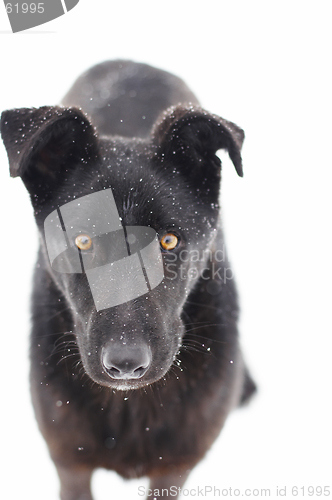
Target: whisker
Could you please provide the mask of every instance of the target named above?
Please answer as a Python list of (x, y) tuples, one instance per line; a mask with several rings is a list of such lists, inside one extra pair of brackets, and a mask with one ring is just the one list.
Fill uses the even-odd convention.
[(41, 338), (54, 336), (59, 335), (65, 335), (70, 334), (74, 335), (73, 331), (67, 331), (65, 332), (61, 332), (47, 333), (40, 335), (34, 335), (33, 338)]
[[(71, 353), (65, 356), (61, 357), (61, 359), (55, 364), (58, 365), (63, 361), (66, 360), (71, 357), (75, 357), (79, 355), (79, 353), (77, 352), (75, 353)], [(81, 361), (80, 359), (79, 361)]]
[[(219, 340), (197, 334), (189, 333), (188, 338), (186, 335), (187, 332), (185, 332), (184, 339), (182, 340), (188, 339), (188, 340), (193, 337), (204, 340), (206, 342), (212, 342), (220, 344), (226, 344), (226, 342), (224, 341)], [(194, 338), (191, 340), (195, 340)]]
[(82, 363), (82, 359), (80, 359), (77, 361), (72, 365), (73, 369), (76, 369), (79, 365), (80, 364)]
[(190, 301), (186, 301), (186, 304), (192, 305), (196, 305), (200, 307), (201, 309), (206, 308), (214, 310), (219, 310), (220, 308), (220, 307), (209, 305), (205, 305), (207, 304), (202, 305), (201, 303), (197, 302)]
[(198, 343), (184, 343), (182, 346), (182, 350), (185, 351), (193, 351), (205, 354), (207, 354), (211, 355), (211, 350), (200, 343), (196, 342)]
[(220, 323), (216, 323), (214, 324), (204, 324), (197, 326), (193, 327), (190, 329), (186, 330), (186, 333), (188, 333), (194, 330), (216, 326), (221, 326), (224, 324)]
[(54, 318), (60, 314), (62, 314), (64, 312), (68, 311), (72, 309), (71, 307), (65, 307), (67, 308), (58, 311), (51, 316), (48, 317), (49, 321), (50, 320)]

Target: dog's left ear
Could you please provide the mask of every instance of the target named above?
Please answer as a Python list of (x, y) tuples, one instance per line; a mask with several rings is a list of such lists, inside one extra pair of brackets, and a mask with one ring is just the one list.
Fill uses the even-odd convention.
[(216, 152), (220, 149), (227, 150), (239, 176), (243, 177), (241, 153), (241, 149), (244, 138), (244, 132), (235, 124), (217, 116), (211, 114), (198, 107), (178, 105), (166, 111), (152, 130), (153, 140), (158, 147), (161, 161), (175, 163), (180, 170), (192, 178), (208, 173), (206, 169), (213, 169), (214, 175), (220, 176), (220, 161), (216, 156)]

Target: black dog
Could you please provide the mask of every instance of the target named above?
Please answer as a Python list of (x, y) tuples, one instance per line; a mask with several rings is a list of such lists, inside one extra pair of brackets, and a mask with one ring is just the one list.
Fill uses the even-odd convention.
[[(201, 109), (196, 98), (181, 80), (167, 73), (142, 64), (118, 61), (98, 65), (80, 77), (63, 101), (64, 107), (43, 107), (39, 109), (19, 109), (2, 112), (1, 134), (8, 153), (11, 175), (21, 177), (31, 196), (41, 241), (34, 280), (31, 349), (31, 377), (32, 397), (37, 419), (59, 474), (62, 500), (91, 500), (90, 480), (93, 469), (100, 467), (115, 470), (125, 478), (150, 477), (155, 496), (161, 495), (162, 487), (174, 492), (184, 483), (189, 472), (205, 454), (219, 433), (231, 409), (249, 399), (255, 387), (244, 365), (239, 348), (237, 328), (238, 307), (234, 283), (227, 273), (229, 266), (225, 256), (218, 201), (222, 165), (215, 153), (220, 149), (227, 150), (238, 174), (243, 176), (240, 152), (244, 134), (236, 125)], [(60, 213), (60, 207), (85, 196), (111, 189), (129, 249), (126, 227), (153, 228), (158, 235), (164, 276), (160, 283), (139, 296), (110, 307), (96, 307), (88, 274), (78, 271), (57, 272), (51, 264), (43, 225), (48, 216)], [(76, 238), (68, 236), (68, 247), (83, 259), (98, 263), (99, 255), (108, 255), (104, 240), (88, 234), (84, 225), (77, 229)], [(70, 229), (61, 222), (62, 234)]]

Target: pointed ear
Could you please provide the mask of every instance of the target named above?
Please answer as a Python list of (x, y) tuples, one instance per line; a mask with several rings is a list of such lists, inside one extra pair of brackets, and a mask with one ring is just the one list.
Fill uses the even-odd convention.
[(168, 110), (162, 115), (161, 119), (154, 127), (152, 131), (154, 143), (160, 148), (162, 162), (168, 160), (176, 163), (186, 173), (191, 177), (206, 173), (206, 168), (211, 169), (220, 169), (220, 161), (215, 155), (219, 149), (227, 150), (239, 176), (243, 177), (241, 153), (240, 153), (245, 133), (235, 124), (217, 116), (209, 113), (198, 107), (186, 107), (179, 105)]
[(24, 108), (4, 111), (1, 116), (1, 133), (4, 144), (7, 150), (11, 177), (21, 176), (30, 194), (43, 195), (44, 200), (53, 189), (62, 182), (66, 172), (78, 164), (82, 164), (97, 156), (97, 140), (94, 129), (84, 114), (76, 108), (46, 107), (28, 109)]

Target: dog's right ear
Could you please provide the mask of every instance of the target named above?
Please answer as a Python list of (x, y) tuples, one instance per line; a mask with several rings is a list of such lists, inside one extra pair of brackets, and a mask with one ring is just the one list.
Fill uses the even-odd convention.
[(60, 185), (70, 170), (80, 164), (84, 164), (98, 156), (97, 138), (93, 127), (85, 115), (79, 110), (74, 108), (48, 107), (28, 109), (24, 108), (4, 111), (1, 116), (1, 135), (7, 151), (11, 177), (21, 176), (32, 197), (46, 199), (47, 195)]

